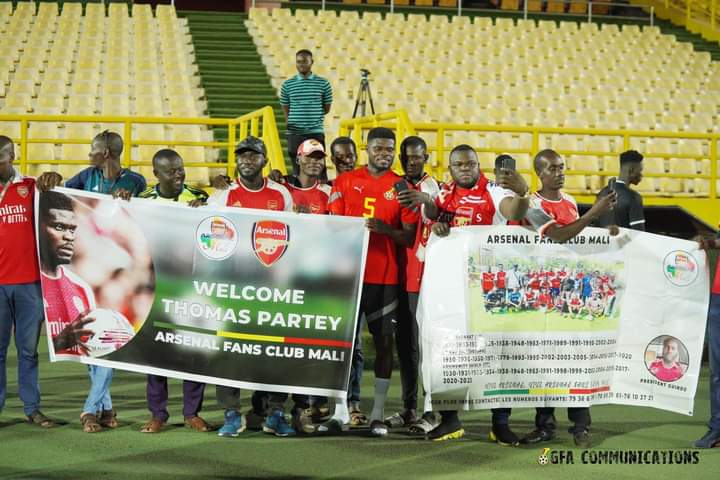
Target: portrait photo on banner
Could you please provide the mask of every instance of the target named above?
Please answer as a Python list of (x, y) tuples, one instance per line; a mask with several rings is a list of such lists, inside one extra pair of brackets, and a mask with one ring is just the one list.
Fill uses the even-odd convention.
[(124, 209), (121, 201), (110, 198), (74, 197), (56, 190), (39, 194), (38, 215), (38, 238), (43, 296), (48, 333), (53, 354), (57, 356), (84, 356), (101, 357), (119, 349), (132, 339), (147, 317), (154, 299), (155, 284), (153, 266), (148, 243), (141, 230)]

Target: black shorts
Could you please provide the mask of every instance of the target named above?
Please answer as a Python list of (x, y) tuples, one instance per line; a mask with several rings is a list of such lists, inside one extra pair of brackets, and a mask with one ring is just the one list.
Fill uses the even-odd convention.
[(398, 307), (399, 303), (398, 296), (398, 285), (371, 284), (365, 283), (363, 285), (360, 303), (360, 314), (365, 314), (366, 321), (370, 333), (374, 335), (393, 335), (397, 323)]

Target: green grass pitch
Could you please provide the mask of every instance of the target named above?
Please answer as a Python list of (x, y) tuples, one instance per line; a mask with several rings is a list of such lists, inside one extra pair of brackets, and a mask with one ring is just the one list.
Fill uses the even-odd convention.
[[(246, 432), (234, 439), (218, 438), (215, 433), (203, 434), (182, 427), (180, 382), (172, 380), (170, 386), (170, 425), (160, 435), (139, 434), (140, 426), (150, 417), (146, 409), (144, 375), (116, 371), (111, 393), (122, 425), (116, 430), (90, 434), (83, 433), (79, 424), (79, 414), (88, 386), (85, 366), (72, 363), (48, 363), (45, 339), (41, 337), (41, 386), (43, 394), (42, 408), (46, 414), (67, 423), (50, 431), (23, 423), (22, 409), (17, 395), (16, 360), (13, 344), (8, 357), (8, 398), (5, 409), (0, 415), (0, 479), (116, 479), (341, 478), (428, 478), (465, 479), (490, 478), (497, 479), (552, 478), (655, 479), (716, 478), (720, 463), (720, 448), (700, 452), (697, 465), (601, 465), (581, 464), (580, 450), (576, 450), (566, 429), (567, 423), (564, 409), (558, 409), (559, 439), (543, 445), (556, 450), (573, 450), (574, 465), (540, 465), (536, 462), (542, 447), (516, 448), (502, 447), (487, 441), (490, 412), (466, 412), (461, 415), (467, 431), (465, 439), (441, 443), (428, 442), (395, 430), (385, 439), (369, 439), (362, 430), (352, 431), (345, 437), (276, 438), (261, 432)], [(709, 412), (708, 371), (705, 365), (696, 400), (695, 417), (690, 417), (648, 408), (621, 406), (599, 406), (592, 409), (594, 446), (596, 450), (683, 450), (704, 433)], [(222, 411), (216, 406), (213, 386), (206, 389), (203, 417), (218, 425), (222, 420)], [(510, 420), (519, 435), (532, 429), (533, 409), (517, 409)], [(395, 370), (389, 396), (387, 415), (400, 408), (399, 374)], [(363, 378), (363, 408), (369, 412), (372, 402), (373, 374), (369, 368)], [(248, 406), (249, 392), (243, 392), (243, 405)]]

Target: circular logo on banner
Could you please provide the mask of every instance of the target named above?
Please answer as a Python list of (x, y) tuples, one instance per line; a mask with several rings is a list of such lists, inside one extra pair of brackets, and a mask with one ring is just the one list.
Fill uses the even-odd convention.
[(218, 216), (214, 216), (203, 219), (198, 226), (196, 232), (196, 239), (199, 250), (206, 258), (213, 260), (222, 260), (231, 256), (237, 247), (238, 239), (237, 229), (231, 221), (224, 217)]
[(665, 258), (663, 262), (663, 271), (666, 278), (675, 285), (683, 287), (692, 284), (697, 278), (699, 273), (699, 269), (697, 261), (689, 252), (677, 250), (669, 253)]

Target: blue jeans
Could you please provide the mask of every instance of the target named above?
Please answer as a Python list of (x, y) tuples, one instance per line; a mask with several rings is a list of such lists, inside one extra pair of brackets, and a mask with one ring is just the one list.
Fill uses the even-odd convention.
[(708, 322), (707, 322), (710, 374), (710, 419), (708, 425), (710, 429), (715, 431), (720, 430), (720, 295), (712, 293), (708, 313)]
[(109, 390), (113, 374), (113, 369), (94, 365), (88, 365), (88, 369), (91, 383), (89, 392), (83, 408), (83, 413), (90, 413), (94, 414), (103, 410), (112, 410), (112, 403)]
[(40, 408), (40, 393), (38, 379), (38, 354), (37, 350), (41, 326), (44, 318), (42, 295), (39, 282), (26, 284), (0, 285), (0, 412), (4, 406), (6, 397), (6, 364), (7, 352), (14, 326), (14, 335), (18, 361), (18, 381), (19, 397), (23, 403), (25, 415), (29, 415)]
[(359, 402), (361, 393), (361, 382), (364, 366), (364, 357), (362, 349), (362, 319), (365, 317), (361, 317), (358, 321), (356, 330), (355, 343), (353, 351), (347, 396), (347, 402)]

